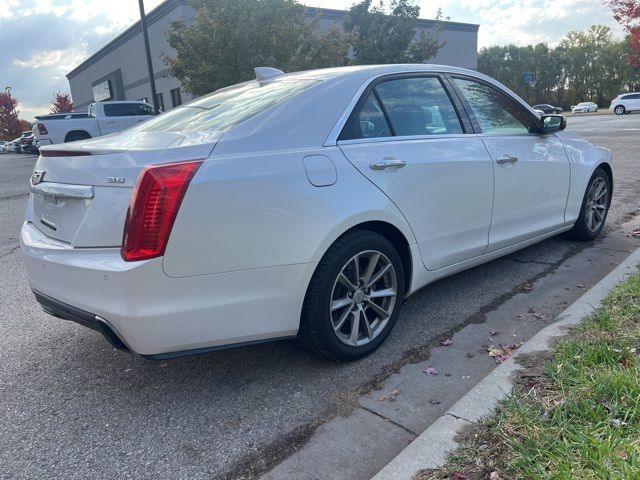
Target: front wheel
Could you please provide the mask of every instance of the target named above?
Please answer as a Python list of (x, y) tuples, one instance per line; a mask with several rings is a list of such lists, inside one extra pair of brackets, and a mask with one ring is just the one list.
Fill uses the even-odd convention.
[(330, 359), (348, 361), (364, 357), (380, 346), (393, 328), (402, 305), (405, 288), (402, 261), (396, 249), (385, 237), (371, 231), (357, 231), (344, 235), (331, 246), (318, 265), (308, 288), (303, 307), (299, 336), (305, 344), (317, 353)]
[(625, 107), (621, 105), (619, 105), (614, 108), (615, 115), (621, 115), (625, 113)]
[(578, 219), (569, 233), (575, 240), (588, 241), (595, 239), (601, 232), (604, 226), (610, 205), (611, 199), (611, 180), (606, 172), (602, 169), (598, 168), (591, 177), (586, 190)]

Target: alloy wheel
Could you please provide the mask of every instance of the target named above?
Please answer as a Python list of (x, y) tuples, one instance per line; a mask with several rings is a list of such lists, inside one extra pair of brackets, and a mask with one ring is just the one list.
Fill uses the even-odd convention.
[(596, 177), (590, 187), (587, 196), (587, 201), (585, 211), (587, 228), (592, 232), (597, 231), (601, 227), (605, 220), (609, 199), (608, 188), (607, 183), (603, 177)]
[(368, 344), (383, 331), (393, 313), (397, 298), (398, 286), (396, 270), (387, 256), (377, 250), (367, 250), (357, 254), (347, 261), (340, 271), (334, 283), (330, 299), (329, 309), (332, 326), (334, 333), (341, 342), (350, 346), (362, 346)]

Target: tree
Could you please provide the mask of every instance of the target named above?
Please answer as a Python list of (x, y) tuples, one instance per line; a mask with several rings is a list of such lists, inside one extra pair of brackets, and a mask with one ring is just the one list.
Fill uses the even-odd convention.
[[(582, 101), (593, 101), (603, 106), (622, 91), (636, 90), (640, 79), (640, 69), (629, 64), (625, 60), (631, 49), (630, 36), (623, 40), (615, 40), (607, 26), (595, 25), (585, 31), (573, 31), (568, 33), (554, 49), (545, 44), (522, 46), (511, 45), (485, 47), (478, 54), (478, 69), (502, 82), (532, 104), (539, 103), (552, 103), (567, 108)], [(534, 87), (522, 84), (523, 72), (534, 72), (536, 76), (536, 83)]]
[(30, 130), (30, 124), (24, 120), (20, 119), (18, 115), (19, 111), (16, 109), (18, 105), (18, 101), (11, 94), (9, 90), (0, 92), (0, 139), (9, 141), (19, 137), (22, 131)]
[(54, 95), (50, 111), (52, 114), (59, 113), (65, 113), (73, 111), (73, 103), (70, 94), (66, 94), (61, 92), (56, 92)]
[(614, 17), (623, 28), (630, 35), (629, 43), (631, 47), (627, 59), (630, 64), (636, 67), (640, 67), (640, 1), (636, 0), (605, 0), (605, 4), (609, 5), (613, 9)]
[(190, 0), (197, 13), (191, 24), (177, 22), (173, 24), (168, 34), (169, 43), (176, 53), (175, 58), (164, 56), (173, 76), (180, 80), (186, 90), (194, 95), (201, 95), (226, 86), (254, 78), (253, 68), (257, 66), (273, 66), (285, 70), (294, 70), (342, 65), (346, 64), (349, 45), (344, 36), (339, 30), (334, 29), (321, 33), (316, 22), (310, 21), (305, 17), (305, 7), (294, 0)]
[(351, 7), (345, 20), (344, 25), (345, 32), (349, 35), (354, 55), (353, 64), (424, 63), (435, 56), (443, 45), (437, 38), (438, 29), (431, 32), (421, 31), (416, 35), (415, 29), (421, 8), (410, 0), (391, 0), (388, 9), (383, 0), (377, 5), (372, 7), (373, 0), (362, 0)]

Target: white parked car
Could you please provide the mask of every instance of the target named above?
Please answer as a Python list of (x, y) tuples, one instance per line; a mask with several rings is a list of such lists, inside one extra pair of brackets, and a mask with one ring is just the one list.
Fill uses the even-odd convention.
[(153, 117), (154, 115), (153, 107), (142, 101), (109, 101), (89, 104), (88, 113), (72, 113), (47, 115), (36, 117), (37, 121), (33, 127), (34, 138), (37, 146), (42, 146), (77, 141), (101, 136), (119, 132)]
[(615, 114), (620, 115), (632, 112), (633, 111), (640, 111), (640, 92), (631, 92), (633, 93), (622, 94), (618, 95), (611, 103), (610, 108)]
[(114, 345), (149, 358), (165, 358), (296, 335), (317, 352), (331, 358), (351, 360), (372, 352), (390, 334), (405, 297), (438, 279), (491, 260), (566, 231), (585, 241), (601, 233), (610, 203), (613, 179), (610, 152), (564, 131), (566, 120), (558, 115), (538, 116), (526, 103), (497, 81), (471, 70), (424, 64), (349, 67), (285, 74), (273, 69), (257, 69), (259, 79), (216, 91), (115, 136), (43, 148), (32, 175), (32, 189), (20, 238), (30, 284), (45, 311), (101, 331)]
[(596, 103), (592, 102), (582, 102), (572, 107), (572, 113), (583, 113), (596, 112), (598, 111), (598, 107)]

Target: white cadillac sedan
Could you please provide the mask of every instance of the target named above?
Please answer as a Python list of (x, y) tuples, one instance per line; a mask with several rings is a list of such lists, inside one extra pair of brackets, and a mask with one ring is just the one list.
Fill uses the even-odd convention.
[(20, 239), (34, 296), (49, 314), (99, 330), (113, 345), (148, 358), (159, 359), (296, 336), (315, 351), (332, 359), (352, 360), (373, 352), (390, 334), (406, 296), (440, 278), (512, 252), (567, 230), (577, 239), (592, 240), (602, 231), (610, 203), (613, 181), (610, 152), (563, 131), (567, 122), (561, 115), (537, 115), (523, 100), (494, 80), (474, 71), (434, 65), (390, 65), (350, 67), (285, 74), (269, 67), (256, 69), (257, 79), (214, 92), (117, 135), (42, 148), (31, 179), (31, 194)]

